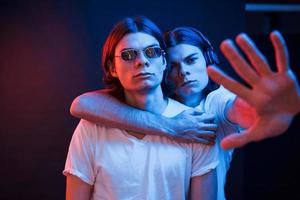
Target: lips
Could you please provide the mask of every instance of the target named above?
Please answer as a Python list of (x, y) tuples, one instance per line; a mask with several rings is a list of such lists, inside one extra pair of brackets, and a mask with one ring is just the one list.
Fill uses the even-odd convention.
[(186, 81), (180, 85), (180, 87), (184, 87), (196, 82), (195, 80), (188, 80), (190, 81)]
[(145, 77), (151, 76), (155, 74), (147, 72), (141, 72), (143, 73), (139, 73), (135, 75), (134, 74), (134, 78)]

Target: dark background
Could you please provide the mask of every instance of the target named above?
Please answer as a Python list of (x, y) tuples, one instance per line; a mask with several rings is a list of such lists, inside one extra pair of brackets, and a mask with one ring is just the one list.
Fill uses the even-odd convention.
[[(129, 1), (113, 0), (104, 2), (96, 1), (52, 1), (1, 1), (0, 16), (0, 87), (1, 91), (0, 106), (0, 118), (1, 122), (0, 131), (0, 193), (1, 199), (64, 199), (65, 187), (65, 178), (62, 174), (69, 143), (78, 119), (72, 118), (69, 113), (69, 107), (73, 99), (78, 95), (87, 91), (102, 88), (100, 62), (101, 47), (113, 24), (125, 16), (142, 15), (149, 17), (163, 30), (171, 29), (176, 26), (187, 25), (196, 27), (209, 37), (216, 48), (223, 39), (233, 36), (242, 31), (248, 31), (258, 43), (260, 48), (267, 54), (271, 64), (273, 51), (271, 45), (266, 41), (268, 32), (274, 28), (281, 30), (286, 38), (290, 49), (293, 68), (299, 79), (299, 48), (300, 44), (299, 31), (295, 26), (300, 19), (297, 12), (293, 13), (245, 12), (245, 1), (237, 0), (226, 1), (216, 0), (189, 0), (143, 1), (133, 0)], [(300, 169), (298, 162), (300, 149), (298, 143), (300, 138), (298, 132), (300, 120), (298, 116), (286, 134), (276, 138), (252, 144), (237, 150), (228, 177), (228, 183), (226, 187), (228, 199), (266, 199), (270, 198), (299, 199), (298, 185), (299, 175), (296, 171)], [(227, 64), (222, 57), (222, 66), (228, 73), (232, 73)], [(269, 3), (275, 1), (265, 1)]]

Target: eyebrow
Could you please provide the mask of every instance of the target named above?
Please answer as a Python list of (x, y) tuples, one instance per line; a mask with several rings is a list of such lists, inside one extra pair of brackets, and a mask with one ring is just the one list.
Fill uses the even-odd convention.
[[(184, 60), (188, 59), (198, 54), (199, 53), (193, 53), (187, 56), (182, 60)], [(176, 62), (169, 62), (172, 64), (176, 64)]]
[(198, 54), (199, 53), (193, 53), (189, 55), (184, 58), (185, 59), (183, 60), (188, 59)]
[[(160, 45), (155, 43), (151, 44), (147, 46), (144, 48), (143, 49), (143, 50), (150, 47), (160, 47)], [(130, 50), (134, 49), (134, 50), (137, 48), (124, 48), (119, 51), (121, 52), (126, 50)]]

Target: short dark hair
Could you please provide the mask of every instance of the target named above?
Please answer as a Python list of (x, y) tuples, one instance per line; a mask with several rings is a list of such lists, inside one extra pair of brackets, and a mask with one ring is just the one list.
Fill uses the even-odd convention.
[[(187, 44), (195, 46), (199, 48), (203, 54), (204, 57), (206, 62), (207, 66), (213, 64), (219, 64), (219, 60), (217, 55), (208, 39), (198, 30), (192, 27), (184, 26), (182, 27), (178, 27), (170, 31), (165, 32), (164, 34), (164, 38), (167, 48), (173, 47), (179, 44)], [(205, 97), (211, 92), (216, 89), (220, 86), (209, 78), (209, 81), (207, 85), (202, 92)]]
[[(110, 66), (113, 64), (115, 49), (120, 40), (126, 35), (130, 33), (135, 33), (140, 32), (148, 34), (152, 36), (157, 39), (159, 43), (161, 48), (166, 52), (166, 48), (163, 36), (160, 30), (151, 20), (147, 18), (142, 16), (136, 17), (129, 17), (122, 20), (115, 25), (108, 36), (102, 50), (102, 65), (104, 73), (103, 77), (103, 81), (107, 89), (109, 89), (110, 93), (114, 96), (120, 99), (124, 99), (124, 89), (120, 82), (118, 78), (113, 77), (110, 72)], [(163, 91), (167, 90), (166, 85), (166, 78), (169, 70), (168, 64), (164, 73), (164, 77), (162, 83), (161, 83)]]

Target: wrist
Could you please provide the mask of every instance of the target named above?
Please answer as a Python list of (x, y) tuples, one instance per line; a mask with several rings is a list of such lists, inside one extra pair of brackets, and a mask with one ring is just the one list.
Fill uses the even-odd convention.
[(177, 132), (174, 127), (174, 124), (179, 123), (173, 118), (169, 118), (161, 116), (163, 117), (160, 120), (161, 124), (160, 122), (160, 129), (164, 136), (171, 137), (173, 138), (177, 136)]

